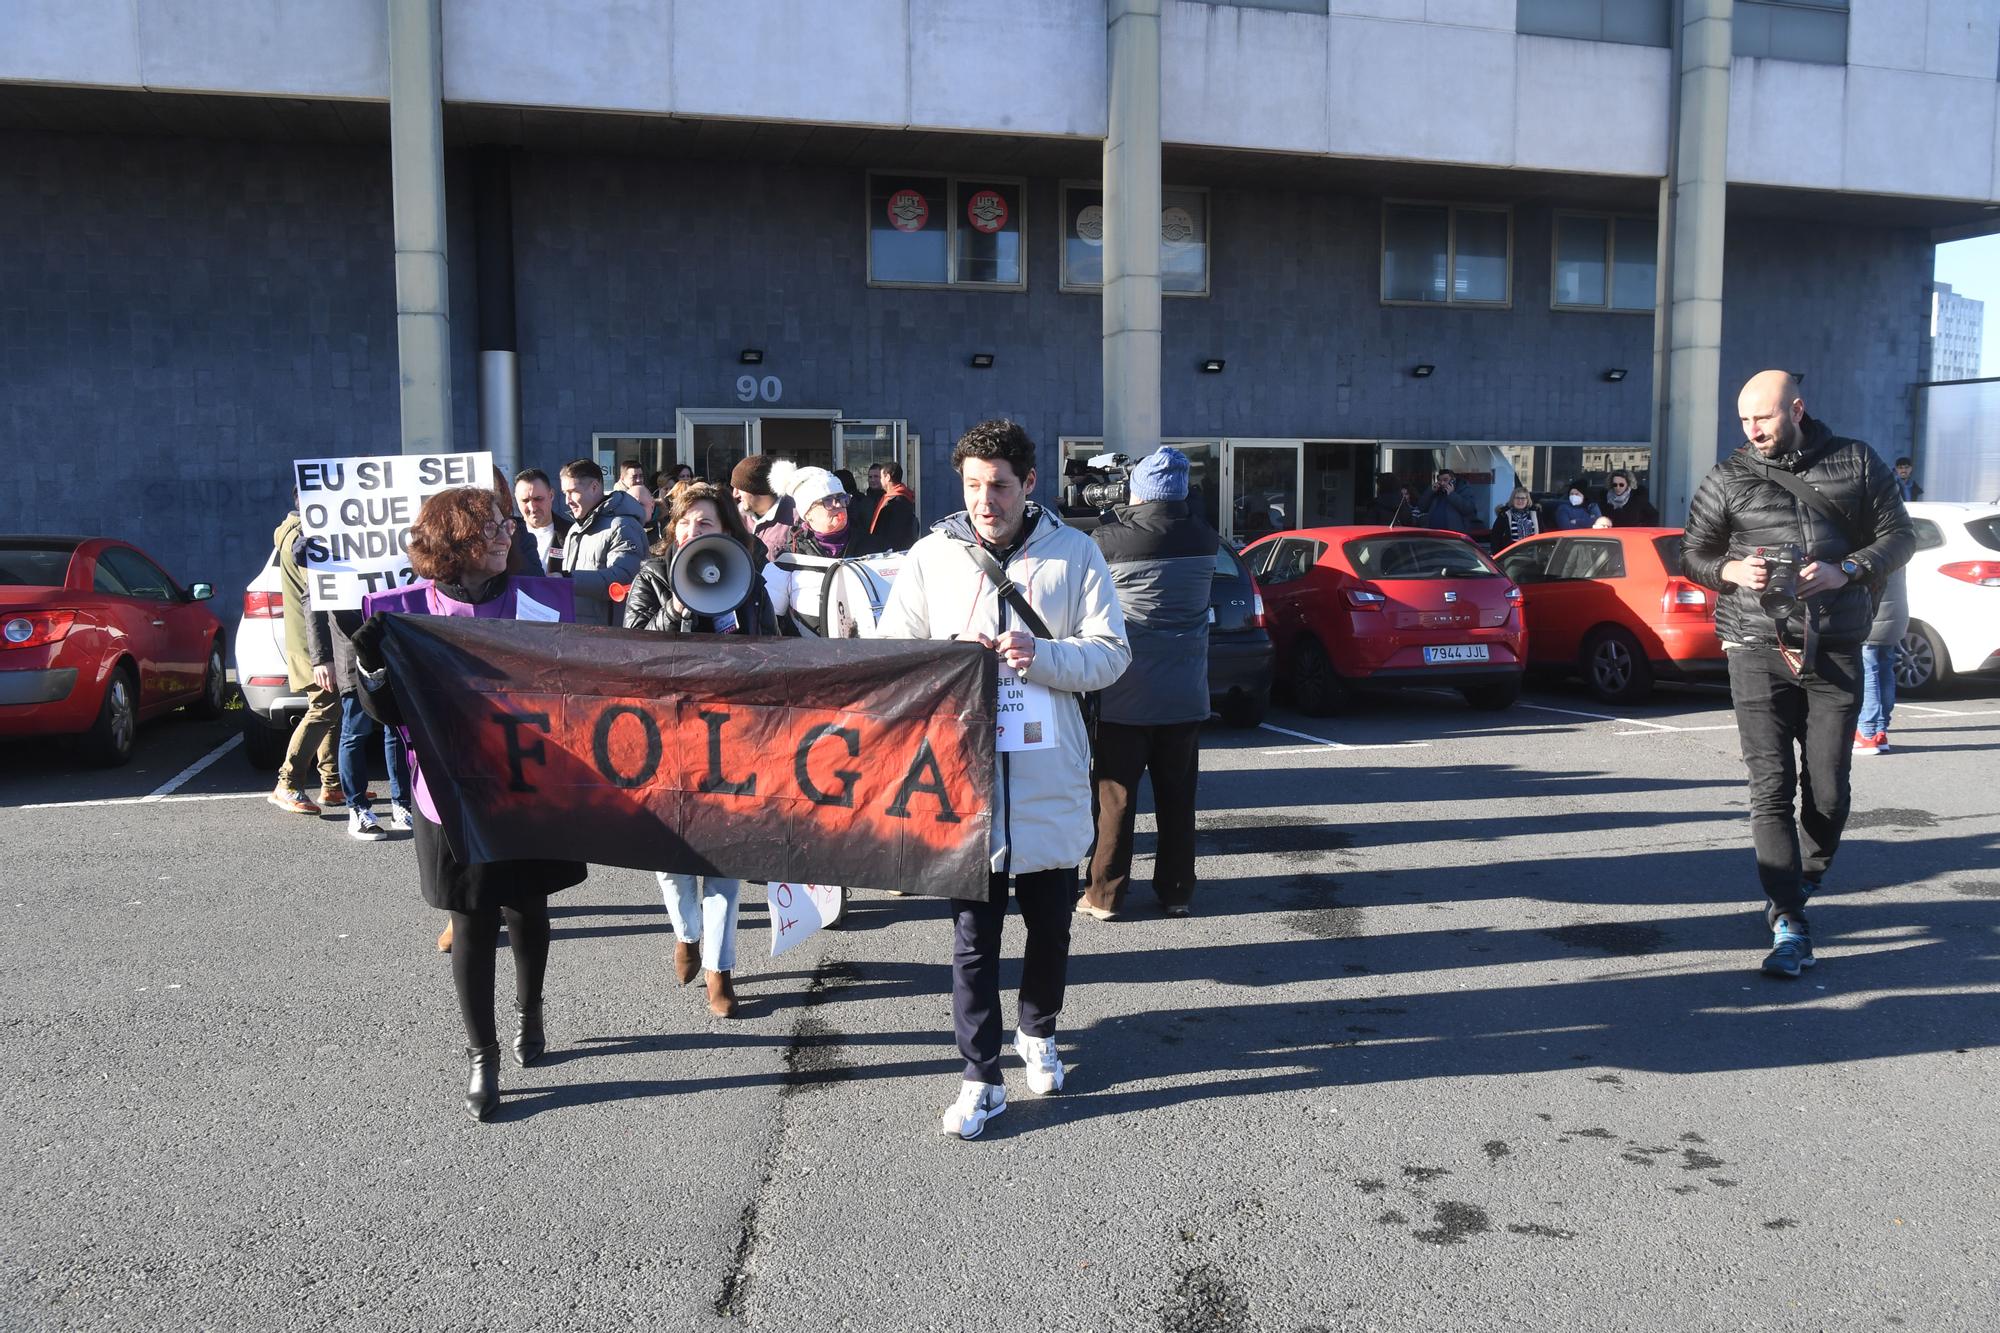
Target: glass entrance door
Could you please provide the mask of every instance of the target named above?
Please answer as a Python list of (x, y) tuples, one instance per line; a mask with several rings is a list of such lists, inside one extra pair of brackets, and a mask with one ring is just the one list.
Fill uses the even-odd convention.
[(754, 413), (731, 409), (685, 409), (677, 414), (678, 461), (690, 464), (698, 477), (725, 486), (736, 463), (753, 454), (771, 454), (789, 459), (801, 466), (837, 467), (837, 410), (806, 410)]
[(1249, 440), (1224, 440), (1222, 447), (1224, 537), (1239, 548), (1273, 531), (1298, 528), (1302, 488), (1303, 444), (1297, 441)]

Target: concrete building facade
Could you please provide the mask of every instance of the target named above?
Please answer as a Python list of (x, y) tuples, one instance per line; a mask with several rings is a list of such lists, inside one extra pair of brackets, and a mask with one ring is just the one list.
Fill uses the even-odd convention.
[[(1542, 489), (1619, 464), (1647, 471), (1667, 509), (1736, 440), (1734, 385), (1772, 363), (1803, 372), (1812, 410), (1893, 455), (1913, 439), (1913, 386), (1928, 368), (1931, 249), (1941, 231), (1982, 227), (2000, 199), (2000, 11), (1955, 0), (1852, 0), (1793, 34), (1775, 5), (1696, 0), (1549, 6), (1511, 0), (1386, 0), (1227, 4), (1177, 0), (1023, 0), (1005, 10), (958, 0), (446, 0), (439, 6), (450, 428), (460, 447), (510, 438), (521, 462), (550, 468), (581, 454), (718, 468), (753, 449), (857, 466), (892, 451), (913, 467), (928, 517), (956, 506), (950, 441), (980, 417), (1012, 414), (1045, 446), (1045, 498), (1066, 454), (1151, 447), (1128, 355), (1156, 356), (1157, 434), (1192, 450), (1217, 519), (1241, 539), (1266, 524), (1350, 521), (1375, 472), (1456, 464), (1492, 504), (1518, 474)], [(239, 589), (266, 555), (294, 457), (400, 448), (396, 224), (389, 162), (390, 0), (4, 0), (0, 5), (0, 415), (15, 484), (0, 493), (0, 531), (110, 531), (147, 545), (181, 575)], [(1157, 44), (1157, 148), (1131, 130), (1160, 192), (1151, 304), (1125, 305), (1127, 261), (1105, 238), (1129, 212), (1129, 180), (1108, 181), (1114, 105), (1148, 108), (1111, 30), (1134, 13)], [(493, 352), (514, 352), (506, 393), (481, 392)], [(1690, 204), (1697, 148), (1714, 188)], [(1700, 50), (1726, 75), (1692, 79)], [(1707, 248), (1714, 273), (1674, 264)]]
[(1981, 377), (1984, 302), (1957, 294), (1950, 283), (1933, 283), (1932, 307), (1930, 324), (1931, 362), (1927, 378), (1935, 383), (1975, 379)]

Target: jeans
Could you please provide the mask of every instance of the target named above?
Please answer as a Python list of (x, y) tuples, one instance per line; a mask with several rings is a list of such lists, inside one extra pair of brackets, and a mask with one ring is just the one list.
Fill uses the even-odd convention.
[[(1820, 882), (1830, 869), (1849, 812), (1852, 739), (1861, 705), (1861, 654), (1859, 646), (1820, 646), (1811, 671), (1795, 677), (1775, 648), (1748, 647), (1729, 651), (1729, 673), (1741, 749), (1749, 773), (1752, 834), (1761, 886), (1776, 911), (1805, 929), (1802, 881)], [(1800, 797), (1795, 819), (1794, 792)]]
[(1115, 911), (1123, 908), (1130, 877), (1138, 789), (1141, 776), (1151, 771), (1157, 830), (1152, 890), (1163, 907), (1186, 907), (1195, 892), (1195, 819), (1201, 721), (1154, 726), (1101, 723), (1093, 752), (1096, 841), (1090, 856), (1085, 901), (1093, 907)]
[(1861, 708), (1856, 730), (1861, 735), (1871, 737), (1889, 731), (1896, 695), (1896, 679), (1895, 670), (1900, 649), (1894, 644), (1865, 644), (1862, 648), (1863, 684)]
[(736, 939), (741, 880), (655, 872), (678, 942), (701, 944), (702, 966), (708, 972), (734, 972), (736, 961)]
[(391, 801), (398, 806), (409, 806), (406, 778), (407, 750), (399, 727), (385, 727), (364, 711), (355, 693), (340, 696), (340, 737), (338, 751), (339, 783), (351, 808), (365, 808), (369, 803), (359, 799), (368, 786), (362, 746), (369, 736), (379, 732), (385, 738), (383, 744)]
[[(1008, 876), (992, 874), (989, 901), (954, 899), (951, 904), (955, 921), (953, 972), (953, 1012), (956, 1041), (965, 1062), (964, 1080), (1001, 1084), (1000, 953), (1008, 900)], [(1053, 1037), (1064, 998), (1076, 888), (1076, 872), (1071, 866), (1015, 875), (1012, 887), (1027, 929), (1019, 993), (1019, 1028), (1030, 1036)]]

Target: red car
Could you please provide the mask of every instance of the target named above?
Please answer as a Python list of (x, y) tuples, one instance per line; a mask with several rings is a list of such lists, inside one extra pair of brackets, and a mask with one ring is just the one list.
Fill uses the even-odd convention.
[(1346, 707), (1356, 687), (1443, 686), (1459, 690), (1473, 708), (1496, 710), (1511, 706), (1518, 694), (1524, 667), (1525, 633), (1520, 612), (1520, 591), (1471, 540), (1451, 532), (1409, 528), (1333, 527), (1270, 534), (1243, 552), (1265, 600), (1267, 625), (1276, 648), (1279, 680), (1289, 683), (1295, 704), (1305, 712), (1322, 717)]
[(1648, 695), (1657, 676), (1678, 679), (1726, 673), (1726, 662), (1715, 628), (1716, 594), (1684, 577), (1681, 555), (1682, 530), (1677, 528), (1584, 529), (1541, 535), (1510, 545), (1497, 557), (1500, 568), (1523, 590), (1530, 633), (1529, 668), (1579, 673), (1595, 695), (1605, 702), (1626, 703)]
[(0, 737), (79, 735), (92, 760), (111, 767), (131, 758), (138, 722), (185, 704), (199, 716), (216, 717), (224, 708), (226, 680), (223, 629), (205, 602), (214, 594), (211, 585), (200, 582), (185, 590), (135, 546), (104, 538), (0, 536)]

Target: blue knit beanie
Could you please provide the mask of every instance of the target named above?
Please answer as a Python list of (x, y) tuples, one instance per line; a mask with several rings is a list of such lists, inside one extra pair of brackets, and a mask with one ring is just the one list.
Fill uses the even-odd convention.
[(1164, 446), (1140, 460), (1133, 470), (1129, 486), (1132, 502), (1139, 503), (1166, 500), (1185, 500), (1188, 494), (1189, 459), (1174, 447)]

